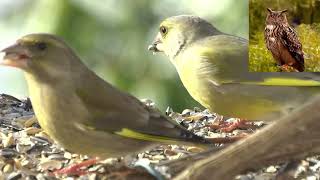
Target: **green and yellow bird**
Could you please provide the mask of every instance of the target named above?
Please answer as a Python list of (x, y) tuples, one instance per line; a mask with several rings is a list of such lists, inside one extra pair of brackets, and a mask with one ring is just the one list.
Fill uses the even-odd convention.
[(154, 42), (150, 45), (148, 49), (155, 52), (164, 52), (169, 58), (174, 65), (179, 75), (182, 82), (189, 93), (195, 100), (211, 111), (229, 117), (236, 117), (253, 120), (271, 120), (281, 116), (300, 106), (314, 95), (320, 93), (320, 75), (315, 73), (252, 73), (248, 72), (248, 42), (246, 39), (227, 34), (220, 31), (207, 21), (196, 16), (186, 15), (181, 15), (165, 19), (160, 25), (159, 32)]
[(73, 152), (104, 158), (115, 156), (123, 156), (128, 154), (145, 150), (145, 149), (160, 143), (185, 144), (195, 144), (208, 143), (203, 139), (193, 134), (161, 114), (155, 110), (148, 107), (134, 97), (113, 87), (113, 86), (102, 79), (84, 65), (74, 51), (61, 39), (53, 35), (47, 34), (31, 34), (20, 38), (15, 44), (1, 51), (5, 53), (4, 59), (0, 64), (16, 67), (22, 69), (28, 84), (31, 101), (37, 118), (41, 126), (51, 137), (65, 148)]

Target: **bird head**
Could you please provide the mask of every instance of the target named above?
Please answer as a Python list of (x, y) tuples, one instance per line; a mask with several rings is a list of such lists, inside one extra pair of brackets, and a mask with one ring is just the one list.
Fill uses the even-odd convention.
[(218, 30), (208, 22), (201, 18), (196, 16), (186, 15), (181, 15), (177, 16), (174, 16), (166, 19), (160, 24), (159, 31), (154, 41), (147, 49), (154, 52), (164, 52), (170, 59), (174, 59), (181, 51), (192, 43), (204, 37), (213, 35), (222, 33)]
[(71, 69), (72, 65), (77, 59), (74, 54), (72, 50), (68, 47), (64, 41), (57, 37), (53, 35), (47, 34), (29, 34), (17, 40), (16, 43), (2, 50), (5, 54), (4, 58), (0, 63), (2, 65), (14, 67), (21, 69), (28, 73), (40, 78), (58, 78), (59, 76), (63, 77), (63, 74), (68, 73)]
[(287, 20), (286, 15), (285, 13), (289, 10), (286, 9), (278, 11), (275, 11), (269, 8), (267, 8), (268, 14), (266, 19), (266, 23), (267, 25), (270, 24), (280, 25), (281, 24), (287, 24)]

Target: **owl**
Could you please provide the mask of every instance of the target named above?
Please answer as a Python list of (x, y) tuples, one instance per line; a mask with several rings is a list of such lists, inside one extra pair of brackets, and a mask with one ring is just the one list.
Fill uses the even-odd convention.
[(268, 14), (266, 18), (266, 25), (264, 34), (265, 38), (266, 48), (271, 52), (273, 57), (278, 65), (282, 71), (292, 71), (301, 72), (305, 70), (304, 63), (304, 54), (302, 50), (302, 45), (299, 41), (297, 34), (293, 28), (289, 24), (287, 20), (285, 12), (287, 12), (287, 10), (278, 11), (274, 11), (268, 8)]

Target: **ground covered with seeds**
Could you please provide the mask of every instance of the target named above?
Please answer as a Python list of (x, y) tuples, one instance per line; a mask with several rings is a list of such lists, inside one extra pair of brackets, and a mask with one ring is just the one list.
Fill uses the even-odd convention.
[[(202, 148), (173, 145), (162, 145), (144, 152), (132, 156), (132, 158), (111, 158), (101, 161), (94, 165), (85, 168), (86, 173), (79, 175), (57, 175), (53, 171), (90, 159), (88, 156), (80, 155), (69, 152), (65, 150), (57, 144), (42, 130), (35, 117), (29, 99), (21, 100), (5, 94), (0, 94), (0, 138), (1, 142), (0, 147), (0, 179), (7, 179), (11, 180), (22, 179), (38, 180), (53, 179), (80, 179), (84, 180), (89, 179), (130, 179), (130, 173), (136, 173), (138, 172), (127, 167), (128, 161), (138, 161), (154, 164), (183, 157), (200, 152)], [(230, 143), (248, 135), (264, 125), (263, 122), (244, 123), (234, 127), (229, 124), (237, 123), (238, 119), (233, 118), (225, 119), (216, 114), (212, 114), (206, 110), (203, 111), (198, 108), (185, 110), (181, 113), (174, 112), (172, 109), (168, 108), (166, 114), (196, 134), (216, 142), (216, 146), (223, 146), (223, 143)], [(293, 173), (297, 179), (316, 180), (320, 180), (320, 155), (302, 160)], [(259, 171), (237, 176), (236, 179), (243, 180), (272, 180), (276, 175), (286, 165), (275, 165), (264, 168)], [(144, 103), (152, 108), (156, 105), (150, 100), (143, 100)], [(141, 177), (145, 177), (145, 173), (141, 170)], [(170, 178), (170, 174), (165, 174), (166, 177)]]

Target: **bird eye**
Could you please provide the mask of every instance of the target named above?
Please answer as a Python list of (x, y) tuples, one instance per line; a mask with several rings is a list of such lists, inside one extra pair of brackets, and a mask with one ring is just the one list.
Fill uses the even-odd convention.
[(41, 43), (36, 43), (36, 47), (40, 50), (42, 51), (46, 49), (47, 47), (46, 43), (40, 42)]
[(168, 31), (166, 27), (162, 26), (161, 25), (160, 30), (161, 34), (163, 35), (167, 34)]

